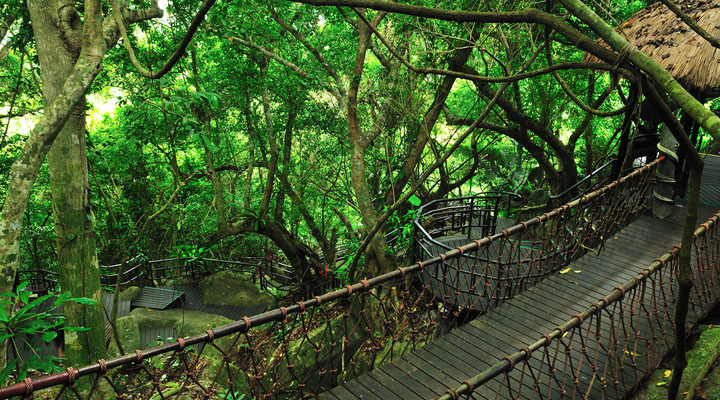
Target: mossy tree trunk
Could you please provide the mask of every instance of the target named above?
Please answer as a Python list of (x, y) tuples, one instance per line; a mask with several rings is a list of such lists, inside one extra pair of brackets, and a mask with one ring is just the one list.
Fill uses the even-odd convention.
[[(92, 305), (66, 303), (63, 307), (67, 326), (82, 326), (92, 329), (85, 332), (65, 332), (67, 366), (78, 367), (105, 357), (105, 346), (99, 273), (92, 213), (89, 204), (90, 196), (85, 139), (85, 98), (83, 94), (48, 152), (48, 161), (58, 257), (58, 268), (61, 290), (71, 292), (74, 297), (86, 297), (95, 299), (99, 303)], [(57, 22), (62, 9), (75, 6), (63, 0), (38, 0), (29, 3), (38, 52), (43, 85), (43, 94), (46, 104), (52, 104), (63, 89), (63, 85), (72, 71), (81, 49), (69, 37), (68, 32), (60, 32)]]
[(686, 337), (687, 329), (686, 322), (690, 295), (693, 284), (691, 257), (693, 249), (694, 229), (696, 225), (700, 193), (700, 188), (703, 164), (691, 166), (689, 182), (688, 202), (682, 241), (679, 257), (678, 280), (679, 289), (677, 303), (675, 307), (675, 339), (676, 347), (674, 361), (674, 370), (668, 390), (668, 400), (676, 400), (683, 373), (687, 363), (686, 353), (687, 349)]
[[(74, 44), (73, 49), (78, 55), (74, 58), (78, 62), (71, 62), (70, 72), (65, 74), (61, 84), (62, 90), (56, 93), (54, 100), (46, 103), (44, 113), (26, 140), (22, 150), (10, 169), (8, 186), (0, 220), (0, 291), (11, 291), (19, 259), (19, 239), (22, 229), (22, 220), (34, 181), (43, 162), (53, 142), (73, 113), (84, 100), (84, 96), (94, 79), (100, 71), (102, 58), (106, 48), (102, 32), (102, 13), (100, 1), (87, 0), (85, 6), (85, 22), (82, 28), (77, 27), (76, 36), (67, 39)], [(27, 2), (31, 13), (32, 26), (36, 36), (50, 36), (59, 34), (59, 10), (66, 9), (68, 4), (40, 0)], [(7, 341), (3, 341), (0, 347), (0, 366), (5, 364), (5, 349)], [(39, 40), (37, 44), (39, 54), (48, 49), (54, 51), (51, 46), (43, 50)]]

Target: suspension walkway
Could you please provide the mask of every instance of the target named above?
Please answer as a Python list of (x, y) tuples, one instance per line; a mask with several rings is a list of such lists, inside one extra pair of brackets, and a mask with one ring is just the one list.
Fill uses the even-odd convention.
[[(476, 203), (450, 204), (451, 213), (436, 212), (419, 227), (443, 239), (419, 238), (415, 248), (423, 261), (330, 292), (259, 314), (160, 346), (59, 373), (30, 378), (0, 390), (0, 398), (15, 396), (32, 397), (39, 389), (55, 387), (57, 398), (70, 391), (77, 398), (100, 398), (92, 393), (104, 381), (120, 397), (131, 395), (135, 398), (309, 398), (331, 399), (494, 398), (623, 398), (629, 395), (673, 348), (673, 310), (678, 288), (676, 275), (684, 209), (680, 203), (668, 219), (658, 220), (646, 215), (660, 158), (626, 176), (541, 215), (510, 226), (505, 215), (506, 203), (495, 195)], [(720, 158), (708, 157), (703, 179), (702, 202), (693, 247), (693, 287), (688, 315), (689, 328), (705, 316), (720, 299), (720, 213), (712, 215), (720, 206)], [(80, 393), (73, 384), (83, 376), (92, 381), (91, 391)], [(217, 359), (219, 367), (208, 373), (204, 357)], [(468, 240), (467, 235), (482, 237)]]
[[(440, 397), (451, 387), (460, 386), (467, 377), (477, 375), (507, 354), (509, 349), (522, 349), (556, 328), (641, 272), (661, 254), (680, 242), (683, 226), (682, 208), (676, 206), (673, 216), (666, 220), (659, 220), (649, 216), (643, 216), (607, 241), (599, 256), (590, 252), (564, 269), (474, 320), (415, 351), (319, 396), (323, 399), (400, 399)], [(640, 322), (636, 332), (618, 332), (612, 328), (613, 318), (603, 318), (599, 327), (601, 341), (609, 348), (589, 354), (577, 340), (572, 348), (559, 350), (571, 352), (572, 368), (580, 372), (576, 377), (590, 389), (580, 397), (601, 398), (623, 398), (635, 388), (641, 378), (651, 371), (644, 358), (645, 347), (642, 341), (653, 334), (662, 336), (669, 348), (674, 344), (670, 318), (651, 325)], [(574, 387), (571, 374), (566, 371), (546, 393), (535, 393), (534, 379), (547, 379), (549, 371), (539, 368), (541, 361), (534, 358), (527, 366), (545, 378), (530, 377), (527, 370), (515, 369), (508, 377), (519, 386), (516, 393), (505, 392), (500, 398), (536, 397), (560, 398), (564, 394), (571, 397), (567, 390)], [(606, 377), (613, 383), (605, 383), (597, 378), (593, 385), (593, 365), (601, 368), (610, 363), (627, 364), (621, 374)], [(494, 381), (473, 393), (476, 398), (495, 398), (497, 388), (505, 377), (499, 376)], [(673, 316), (673, 303), (663, 302), (659, 315)], [(699, 220), (705, 220), (712, 215), (713, 208), (701, 207)], [(644, 312), (640, 310), (628, 310), (630, 319), (635, 317), (632, 313)], [(638, 346), (644, 350), (622, 350)], [(556, 357), (553, 349), (548, 355)]]
[[(478, 375), (492, 367), (496, 360), (507, 359), (508, 349), (526, 349), (540, 338), (577, 316), (605, 296), (640, 274), (662, 254), (680, 242), (684, 223), (684, 203), (679, 203), (667, 219), (661, 220), (648, 216), (642, 216), (600, 245), (597, 253), (589, 252), (560, 271), (477, 318), (417, 350), (318, 396), (319, 399), (390, 399), (433, 398), (445, 395), (458, 396), (453, 388), (468, 384), (467, 378)], [(511, 365), (510, 373), (498, 375), (473, 392), (471, 397), (485, 399), (508, 398), (624, 398), (635, 390), (643, 378), (657, 367), (649, 363), (663, 347), (671, 349), (674, 345), (673, 325), (674, 301), (653, 291), (654, 312), (658, 317), (646, 321), (636, 315), (649, 312), (641, 306), (623, 310), (618, 318), (627, 318), (635, 323), (630, 332), (617, 329), (618, 321), (611, 315), (597, 319), (592, 335), (599, 346), (590, 350), (581, 335), (567, 339), (568, 332), (562, 332), (565, 343), (527, 360), (523, 368), (515, 368), (515, 362), (508, 360)], [(701, 198), (698, 221), (706, 221), (720, 206), (720, 157), (708, 156), (702, 179)], [(564, 353), (561, 365), (542, 365), (559, 354)], [(710, 286), (710, 298), (720, 298), (720, 286)], [(462, 240), (455, 235), (441, 242), (450, 243)], [(551, 383), (542, 387), (536, 384), (541, 381)], [(655, 344), (647, 346), (652, 341), (662, 341), (662, 345)], [(438, 246), (431, 246), (432, 250), (443, 250)], [(695, 316), (689, 315), (691, 326)], [(656, 352), (654, 357), (645, 352)]]

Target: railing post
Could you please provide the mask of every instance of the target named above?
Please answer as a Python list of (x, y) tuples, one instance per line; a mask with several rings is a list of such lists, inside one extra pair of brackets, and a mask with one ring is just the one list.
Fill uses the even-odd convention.
[(143, 261), (144, 265), (145, 263), (145, 268), (149, 285), (154, 285), (154, 277), (152, 263), (149, 261)]
[(470, 197), (470, 204), (469, 206), (470, 208), (468, 220), (468, 231), (467, 238), (470, 240), (472, 237), (472, 224), (473, 220), (474, 204), (474, 197)]

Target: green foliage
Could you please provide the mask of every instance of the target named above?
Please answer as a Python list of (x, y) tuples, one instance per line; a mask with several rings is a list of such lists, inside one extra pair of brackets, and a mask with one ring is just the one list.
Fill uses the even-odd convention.
[[(277, 221), (291, 233), (293, 239), (317, 250), (315, 233), (347, 239), (346, 227), (333, 210), (339, 211), (355, 226), (364, 219), (357, 207), (355, 182), (366, 181), (375, 212), (380, 213), (408, 189), (392, 187), (400, 179), (417, 180), (467, 127), (452, 124), (449, 115), (472, 120), (489, 104), (472, 81), (455, 80), (438, 121), (430, 128), (428, 144), (421, 149), (418, 164), (408, 171), (405, 165), (444, 76), (414, 73), (398, 62), (374, 34), (373, 47), (366, 55), (358, 96), (358, 121), (369, 140), (362, 156), (364, 178), (352, 180), (351, 161), (358, 158), (349, 139), (345, 90), (351, 79), (358, 46), (357, 27), (347, 22), (357, 17), (347, 9), (303, 5), (292, 2), (243, 2), (216, 3), (193, 40), (193, 46), (171, 72), (156, 81), (138, 76), (121, 45), (109, 50), (89, 98), (88, 155), (92, 209), (96, 222), (100, 264), (111, 264), (140, 251), (152, 259), (177, 256), (233, 259), (280, 251), (270, 238), (254, 233), (226, 237), (213, 249), (202, 246), (222, 228), (218, 221), (249, 226), (245, 231), (261, 231), (262, 225)], [(466, 64), (486, 76), (500, 76), (518, 72), (543, 39), (542, 30), (530, 24), (482, 24), (470, 40), (471, 25), (389, 14), (378, 27), (389, 43), (417, 66), (445, 69), (458, 48), (474, 48)], [(420, 198), (463, 196), (491, 190), (530, 193), (549, 190), (548, 174), (530, 152), (511, 137), (490, 129), (493, 125), (516, 133), (528, 130), (496, 105), (485, 121), (490, 126), (476, 129), (408, 201), (408, 208), (420, 206)], [(1, 109), (7, 109), (16, 97), (16, 108), (39, 108), (43, 102), (36, 80), (39, 70), (25, 3), (11, 0), (0, 8), (0, 16), (17, 15), (23, 20), (8, 37), (14, 48), (0, 62)], [(504, 97), (525, 116), (565, 143), (586, 114), (569, 99), (551, 75), (543, 75), (508, 86)], [(53, 269), (56, 256), (47, 169), (43, 167), (31, 195), (20, 242), (23, 267)], [(139, 57), (148, 68), (161, 65), (175, 49), (197, 7), (197, 2), (182, 0), (167, 4), (168, 23), (144, 22), (129, 31)], [(585, 135), (570, 150), (580, 172), (599, 165), (615, 148), (622, 117), (593, 118)], [(611, 84), (606, 74), (595, 71), (571, 70), (558, 73), (582, 100), (586, 100), (589, 83), (595, 82), (595, 98)], [(313, 231), (300, 208), (290, 200), (276, 173), (269, 210), (260, 209), (273, 156), (278, 159), (278, 172), (283, 171), (318, 229)], [(537, 6), (525, 0), (508, 3), (416, 0), (414, 5), (495, 12)], [(7, 173), (24, 142), (24, 124), (13, 123), (0, 154), (0, 187), (7, 187)], [(397, 230), (399, 238), (388, 252), (399, 252), (412, 241), (412, 214), (404, 210), (392, 216), (384, 233)], [(618, 0), (596, 7), (606, 18), (621, 21), (646, 4), (639, 0)], [(549, 46), (553, 62), (582, 60), (585, 53), (558, 38)], [(550, 167), (565, 175), (556, 151), (532, 131), (527, 133), (529, 144), (537, 146)], [(619, 108), (620, 97), (614, 90), (601, 110)], [(549, 63), (541, 53), (527, 70), (545, 68)], [(210, 157), (216, 169), (217, 191), (210, 179)], [(285, 21), (301, 35), (289, 34), (276, 20)], [(341, 266), (335, 274), (347, 283), (347, 266)], [(286, 156), (285, 134), (293, 133)], [(275, 55), (266, 57), (259, 46)], [(225, 203), (222, 216), (218, 199)]]
[[(389, 232), (395, 232), (396, 238), (392, 246), (388, 249), (388, 254), (395, 254), (409, 249), (414, 238), (414, 222), (419, 214), (419, 209), (409, 209), (402, 215), (396, 210), (389, 218), (387, 223)], [(417, 198), (417, 206), (421, 203)], [(414, 206), (416, 205), (411, 202)]]
[[(43, 341), (49, 342), (55, 339), (60, 331), (86, 331), (90, 328), (80, 327), (64, 326), (65, 317), (62, 313), (53, 312), (67, 302), (74, 302), (80, 304), (97, 304), (96, 300), (83, 297), (72, 297), (69, 292), (62, 293), (56, 297), (51, 306), (43, 310), (38, 309), (42, 303), (52, 298), (55, 294), (49, 294), (31, 299), (32, 293), (25, 289), (29, 286), (29, 282), (24, 282), (17, 286), (16, 293), (6, 292), (0, 294), (0, 340), (8, 340), (10, 348), (18, 355), (19, 345), (31, 346), (25, 338), (40, 334)], [(61, 358), (52, 356), (46, 357), (41, 357), (33, 350), (33, 356), (27, 360), (16, 358), (7, 364), (0, 373), (0, 384), (4, 384), (13, 372), (15, 373), (15, 381), (22, 381), (31, 370), (49, 373), (64, 370), (60, 365)]]

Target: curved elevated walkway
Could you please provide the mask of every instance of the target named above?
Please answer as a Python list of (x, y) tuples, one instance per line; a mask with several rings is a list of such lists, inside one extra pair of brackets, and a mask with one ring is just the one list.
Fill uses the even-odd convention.
[[(662, 220), (643, 216), (605, 242), (601, 254), (589, 252), (566, 268), (476, 319), (417, 350), (318, 396), (322, 399), (427, 399), (445, 395), (447, 390), (459, 387), (466, 380), (486, 370), (511, 352), (527, 347), (641, 272), (681, 240), (685, 207), (678, 203), (669, 219)], [(672, 315), (674, 303), (661, 300), (668, 295), (661, 293), (651, 300), (658, 314), (650, 326), (639, 317), (633, 328), (637, 332), (619, 334), (614, 330), (615, 318), (627, 318), (629, 315), (605, 315), (593, 329), (592, 338), (599, 337), (605, 348), (580, 350), (585, 346), (577, 337), (568, 339), (569, 345), (558, 355), (557, 350), (535, 352), (528, 363), (511, 370), (505, 383), (503, 374), (476, 389), (470, 397), (475, 399), (516, 398), (624, 398), (633, 392), (646, 372), (654, 366), (647, 365), (642, 351), (649, 342), (656, 353), (673, 346), (671, 320), (663, 316)], [(708, 157), (703, 180), (703, 193), (697, 223), (707, 220), (720, 206), (720, 157)], [(570, 373), (553, 371), (553, 378), (541, 357), (565, 358), (565, 353), (569, 354), (570, 365), (555, 365), (575, 371), (579, 383), (573, 383)], [(626, 366), (622, 375), (597, 378), (610, 365), (619, 363)], [(533, 380), (554, 383), (539, 392)], [(584, 387), (586, 393), (572, 392), (572, 387)], [(643, 310), (633, 310), (628, 317), (634, 322), (633, 312), (639, 313)], [(720, 286), (708, 289), (720, 293)], [(659, 290), (673, 290), (662, 285)], [(511, 396), (509, 386), (515, 387)]]

